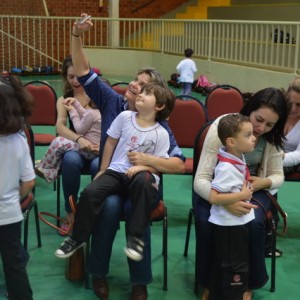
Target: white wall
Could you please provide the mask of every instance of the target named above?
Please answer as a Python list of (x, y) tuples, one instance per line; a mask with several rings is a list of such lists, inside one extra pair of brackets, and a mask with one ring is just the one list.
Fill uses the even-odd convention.
[[(166, 80), (169, 80), (172, 73), (176, 72), (176, 66), (183, 56), (170, 55), (146, 51), (120, 50), (97, 48), (85, 48), (86, 53), (92, 66), (98, 67), (104, 75), (118, 75), (127, 76), (133, 79), (138, 69), (148, 66), (154, 67), (163, 75)], [(203, 74), (207, 75), (210, 81), (222, 84), (229, 84), (237, 87), (243, 92), (254, 92), (266, 87), (287, 88), (289, 82), (295, 78), (296, 74), (291, 74), (233, 65), (217, 62), (213, 62), (199, 59), (195, 59), (198, 70), (198, 75)]]

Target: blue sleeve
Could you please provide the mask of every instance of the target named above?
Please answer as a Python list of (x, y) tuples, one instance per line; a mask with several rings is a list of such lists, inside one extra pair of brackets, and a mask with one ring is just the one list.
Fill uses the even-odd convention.
[(181, 159), (184, 163), (186, 159), (178, 145), (172, 132), (166, 121), (163, 121), (159, 122), (167, 131), (169, 135), (170, 143), (170, 147), (168, 153), (170, 157), (177, 157), (180, 159)]
[(97, 74), (90, 70), (90, 72), (84, 76), (78, 77), (78, 80), (83, 87), (84, 87), (85, 91), (90, 98), (96, 104), (102, 115), (112, 114), (115, 117), (123, 110), (126, 105), (126, 101), (125, 101), (123, 96), (115, 92), (110, 86), (105, 83), (101, 81)]

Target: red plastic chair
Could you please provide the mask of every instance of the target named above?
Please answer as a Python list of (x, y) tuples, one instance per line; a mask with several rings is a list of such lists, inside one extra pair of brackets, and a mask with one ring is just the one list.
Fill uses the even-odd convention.
[(213, 89), (208, 95), (206, 99), (205, 104), (207, 111), (209, 120), (214, 119), (224, 114), (233, 113), (239, 113), (244, 104), (243, 94), (236, 88), (232, 86), (228, 85), (220, 85)]
[[(33, 96), (34, 102), (34, 108), (31, 116), (29, 119), (29, 123), (32, 127), (33, 125), (40, 126), (55, 126), (57, 118), (57, 111), (56, 106), (57, 96), (55, 90), (47, 83), (43, 81), (35, 80), (37, 81), (30, 81), (24, 85), (26, 90)], [(45, 146), (49, 145), (56, 136), (56, 134), (42, 133), (34, 133), (34, 138), (35, 146)]]
[(128, 88), (129, 83), (125, 82), (119, 82), (115, 83), (111, 85), (112, 89), (116, 91), (118, 93), (124, 96)]
[[(176, 100), (174, 109), (171, 114), (169, 118), (168, 123), (174, 135), (176, 140), (179, 147), (184, 148), (188, 148), (193, 149), (196, 136), (201, 127), (207, 122), (207, 112), (205, 106), (199, 101), (192, 98), (188, 100), (177, 99)], [(193, 158), (187, 158), (185, 164), (185, 175), (192, 175), (193, 171)]]

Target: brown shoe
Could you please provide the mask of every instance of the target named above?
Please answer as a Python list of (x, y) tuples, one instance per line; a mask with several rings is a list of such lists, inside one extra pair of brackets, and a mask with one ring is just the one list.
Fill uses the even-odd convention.
[(146, 300), (148, 299), (147, 294), (147, 286), (145, 285), (133, 285), (132, 287), (131, 300)]
[(93, 288), (94, 292), (99, 299), (104, 300), (108, 300), (109, 293), (109, 289), (108, 282), (105, 276), (101, 278), (93, 276)]

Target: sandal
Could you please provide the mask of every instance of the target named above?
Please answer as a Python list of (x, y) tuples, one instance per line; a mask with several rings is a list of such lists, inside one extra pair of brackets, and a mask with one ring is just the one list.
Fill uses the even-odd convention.
[[(275, 258), (278, 258), (282, 256), (283, 255), (283, 251), (279, 249), (276, 249), (275, 252)], [(268, 252), (266, 252), (265, 255), (266, 258), (272, 258), (272, 252), (270, 251)]]

